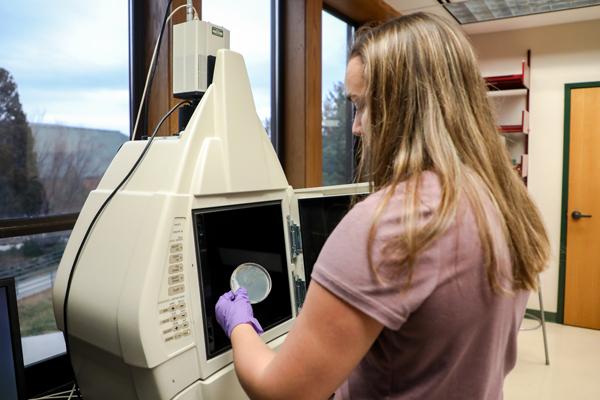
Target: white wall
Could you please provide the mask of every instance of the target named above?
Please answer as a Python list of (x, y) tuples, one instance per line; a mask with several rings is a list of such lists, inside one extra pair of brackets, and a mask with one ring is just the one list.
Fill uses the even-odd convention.
[[(510, 31), (481, 34), (469, 36), (480, 58), (481, 68), (484, 75), (501, 75), (520, 72), (520, 60), (526, 57), (527, 48), (531, 50), (530, 117), (529, 158), (529, 190), (540, 210), (549, 233), (552, 249), (552, 255), (548, 270), (542, 274), (542, 286), (546, 311), (557, 312), (561, 215), (564, 102), (564, 85), (568, 83), (600, 81), (600, 20)], [(531, 297), (528, 307), (538, 309), (537, 296)]]

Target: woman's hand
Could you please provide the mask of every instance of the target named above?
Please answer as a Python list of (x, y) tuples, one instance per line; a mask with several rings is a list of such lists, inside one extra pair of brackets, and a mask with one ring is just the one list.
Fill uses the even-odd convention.
[(245, 288), (241, 287), (234, 293), (230, 291), (222, 295), (219, 299), (215, 308), (216, 314), (216, 318), (219, 324), (227, 334), (229, 338), (234, 328), (238, 325), (246, 323), (251, 325), (258, 334), (263, 333), (263, 330), (257, 319), (253, 315), (253, 311), (248, 297), (248, 293)]
[(276, 353), (266, 345), (251, 327), (253, 318), (251, 308), (245, 292), (227, 293), (220, 298), (217, 304), (217, 320), (231, 337), (236, 372), (242, 386), (250, 398), (258, 400), (285, 399), (289, 400), (302, 399), (327, 399), (346, 378), (367, 352), (383, 328), (381, 324), (346, 303), (313, 281), (310, 285), (304, 305), (285, 341)]

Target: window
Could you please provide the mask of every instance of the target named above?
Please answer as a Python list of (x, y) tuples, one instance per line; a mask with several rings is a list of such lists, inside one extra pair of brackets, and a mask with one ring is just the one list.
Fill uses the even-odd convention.
[(322, 182), (324, 186), (350, 183), (353, 181), (354, 165), (353, 137), (351, 132), (352, 120), (352, 110), (350, 102), (345, 98), (344, 79), (349, 50), (352, 40), (353, 26), (323, 10), (322, 15), (322, 147), (323, 151), (322, 168)]
[(271, 14), (272, 0), (258, 0), (250, 2), (243, 0), (202, 0), (202, 19), (224, 27), (230, 31), (230, 49), (241, 53), (245, 61), (249, 76), (257, 113), (262, 122), (269, 137), (273, 140), (271, 100), (272, 96), (272, 80), (271, 69), (272, 65), (271, 36)]
[[(109, 0), (101, 2), (86, 2), (67, 0), (59, 2), (4, 2), (0, 3), (0, 123), (0, 258), (0, 276), (15, 276), (25, 363), (31, 364), (64, 352), (64, 341), (54, 322), (51, 290), (56, 270), (70, 233), (64, 225), (44, 225), (49, 218), (70, 220), (71, 225), (90, 191), (94, 189), (122, 143), (128, 139), (129, 119), (128, 0)], [(28, 231), (33, 223), (39, 227)]]
[(0, 239), (0, 262), (2, 266), (0, 277), (14, 276), (15, 278), (24, 362), (27, 365), (64, 352), (65, 346), (62, 333), (57, 330), (52, 305), (52, 287), (57, 268), (71, 231), (65, 231)]

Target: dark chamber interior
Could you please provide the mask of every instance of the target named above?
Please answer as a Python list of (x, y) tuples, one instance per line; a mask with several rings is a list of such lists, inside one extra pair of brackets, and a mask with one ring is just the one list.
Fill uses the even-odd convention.
[(302, 199), (298, 200), (300, 220), (300, 227), (302, 238), (304, 268), (307, 288), (310, 282), (310, 278), (314, 265), (325, 242), (337, 225), (350, 209), (353, 195), (344, 195), (342, 196), (334, 196)]
[(193, 211), (197, 255), (199, 268), (200, 290), (202, 301), (206, 351), (209, 359), (230, 349), (230, 341), (217, 322), (215, 316), (215, 306), (219, 297), (230, 289), (230, 277), (235, 268), (246, 261), (261, 264), (269, 273), (272, 280), (272, 289), (267, 298), (261, 302), (253, 305), (254, 314), (265, 331), (291, 318), (292, 312), (284, 235), (286, 231), (284, 227), (281, 202), (277, 201), (197, 210)]

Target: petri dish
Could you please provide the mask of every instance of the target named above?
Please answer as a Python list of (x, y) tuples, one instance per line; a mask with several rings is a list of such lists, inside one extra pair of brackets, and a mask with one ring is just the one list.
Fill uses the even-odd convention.
[(231, 276), (230, 283), (231, 289), (234, 293), (238, 288), (243, 287), (248, 291), (248, 296), (251, 304), (255, 304), (264, 300), (269, 294), (271, 290), (272, 284), (271, 278), (267, 270), (259, 264), (248, 262), (249, 263), (244, 263), (235, 268)]

